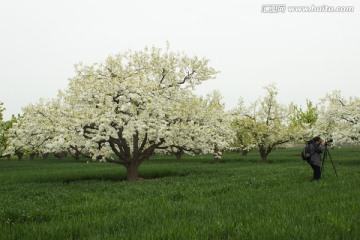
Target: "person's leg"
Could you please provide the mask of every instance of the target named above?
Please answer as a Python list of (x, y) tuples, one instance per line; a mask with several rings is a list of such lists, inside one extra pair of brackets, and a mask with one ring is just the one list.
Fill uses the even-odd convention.
[(314, 179), (319, 180), (321, 176), (321, 167), (319, 166), (313, 165), (314, 173)]
[(320, 179), (321, 175), (321, 170), (320, 166), (315, 166), (317, 165), (310, 164), (313, 170), (313, 179), (317, 179), (316, 180)]
[(313, 170), (313, 180), (315, 177), (315, 165), (314, 165), (310, 163), (309, 163)]

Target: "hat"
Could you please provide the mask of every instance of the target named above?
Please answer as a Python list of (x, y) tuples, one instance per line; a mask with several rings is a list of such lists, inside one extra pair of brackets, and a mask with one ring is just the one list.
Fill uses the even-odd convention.
[(313, 138), (313, 141), (316, 142), (320, 140), (323, 140), (318, 136), (317, 136)]

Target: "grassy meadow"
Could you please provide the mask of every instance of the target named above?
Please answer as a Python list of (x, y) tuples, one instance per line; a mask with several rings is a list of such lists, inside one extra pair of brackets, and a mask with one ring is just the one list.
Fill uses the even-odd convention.
[(270, 154), (269, 163), (261, 163), (257, 152), (250, 152), (246, 157), (236, 153), (225, 153), (221, 164), (214, 164), (212, 156), (185, 156), (180, 164), (176, 162), (175, 157), (157, 155), (141, 165), (139, 174), (144, 180), (136, 182), (125, 182), (126, 174), (124, 168), (115, 164), (78, 161), (69, 158), (61, 160), (54, 159), (18, 160), (0, 160), (0, 239), (52, 239), (215, 239), (360, 239), (360, 148), (344, 148), (330, 150), (339, 177), (337, 179), (328, 158), (321, 181), (311, 181), (312, 169), (299, 156), (300, 149), (279, 149)]

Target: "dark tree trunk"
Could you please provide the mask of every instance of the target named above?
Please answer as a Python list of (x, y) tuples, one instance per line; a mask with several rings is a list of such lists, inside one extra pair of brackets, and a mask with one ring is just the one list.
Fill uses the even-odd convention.
[(214, 158), (214, 163), (220, 163), (221, 158), (220, 158), (216, 156)]
[[(113, 151), (119, 158), (118, 160), (106, 159), (107, 162), (119, 164), (123, 165), (127, 170), (127, 181), (138, 181), (139, 179), (138, 169), (142, 162), (148, 159), (154, 153), (155, 149), (159, 148), (166, 140), (162, 139), (157, 143), (153, 141), (149, 142), (151, 145), (146, 148), (145, 147), (148, 142), (147, 133), (145, 135), (143, 140), (139, 142), (139, 133), (136, 131), (133, 135), (133, 144), (132, 155), (129, 145), (126, 140), (122, 137), (122, 133), (120, 130), (118, 133), (119, 138), (117, 139), (110, 137), (109, 142), (111, 147)], [(99, 144), (99, 149), (101, 149), (101, 144)], [(102, 158), (99, 155), (98, 158)]]
[(81, 154), (77, 151), (73, 154), (69, 151), (69, 154), (76, 160), (80, 160), (80, 158)]
[(36, 155), (36, 153), (31, 153), (30, 155), (29, 153), (30, 159), (30, 160), (34, 160), (34, 159)]
[(80, 155), (77, 151), (74, 155), (75, 160), (80, 160)]
[(90, 157), (88, 154), (82, 152), (83, 149), (79, 149), (79, 147), (71, 145), (70, 144), (70, 149), (72, 149), (72, 151), (70, 150), (68, 150), (68, 153), (77, 160), (80, 160), (81, 157), (91, 158)]
[(267, 154), (265, 153), (261, 153), (261, 161), (263, 162), (267, 162)]
[(67, 151), (61, 151), (63, 152), (53, 153), (56, 158), (61, 159), (67, 157), (68, 154)]
[(272, 148), (269, 147), (267, 148), (260, 147), (259, 150), (261, 158), (262, 163), (263, 162), (267, 162), (268, 161), (267, 158), (270, 153), (272, 149)]
[(249, 150), (242, 150), (242, 156), (246, 156), (249, 152)]
[(138, 169), (140, 165), (139, 161), (133, 160), (135, 161), (131, 161), (126, 167), (127, 171), (127, 181), (135, 181), (139, 180)]
[(44, 159), (46, 159), (44, 160), (48, 159), (49, 155), (49, 153), (43, 153), (41, 154), (43, 158)]
[(18, 151), (16, 151), (16, 154), (18, 158), (18, 160), (22, 160), (23, 154), (22, 152)]
[(181, 162), (182, 158), (182, 153), (181, 152), (177, 152), (175, 153), (176, 159), (176, 160), (179, 164)]

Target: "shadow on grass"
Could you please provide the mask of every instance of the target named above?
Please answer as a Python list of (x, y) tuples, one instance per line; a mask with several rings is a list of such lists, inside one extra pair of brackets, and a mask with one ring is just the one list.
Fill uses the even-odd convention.
[[(65, 184), (88, 181), (111, 182), (122, 182), (126, 181), (126, 174), (122, 173), (117, 173), (119, 174), (108, 174), (98, 175), (90, 174), (92, 175), (70, 176), (66, 176), (59, 178), (39, 179), (38, 182), (60, 182), (64, 184)], [(173, 171), (155, 171), (151, 172), (145, 171), (139, 173), (139, 178), (142, 180), (152, 180), (165, 178), (170, 177), (184, 177), (190, 174), (190, 172), (186, 171), (177, 171), (179, 172)]]

